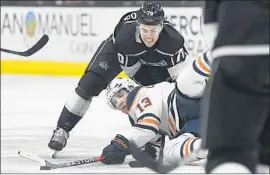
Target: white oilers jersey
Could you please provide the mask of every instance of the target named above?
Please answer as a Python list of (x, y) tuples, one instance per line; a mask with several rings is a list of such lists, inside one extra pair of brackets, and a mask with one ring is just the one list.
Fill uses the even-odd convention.
[(179, 126), (181, 121), (176, 108), (175, 99), (175, 83), (162, 82), (152, 86), (141, 86), (136, 88), (128, 95), (127, 100), (127, 106), (129, 110), (129, 116), (133, 126), (132, 129), (119, 133), (128, 139), (133, 141), (140, 147), (144, 146), (146, 143), (151, 142), (155, 145), (155, 142), (160, 136), (159, 132), (162, 131), (166, 133), (171, 137), (175, 136), (180, 129)]

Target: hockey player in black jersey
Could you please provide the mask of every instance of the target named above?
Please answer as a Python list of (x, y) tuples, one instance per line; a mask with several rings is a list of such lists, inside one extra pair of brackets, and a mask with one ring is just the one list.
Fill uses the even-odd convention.
[(149, 85), (165, 81), (170, 81), (175, 79), (187, 55), (187, 51), (184, 46), (184, 38), (177, 30), (173, 28), (171, 24), (164, 19), (164, 12), (162, 6), (158, 3), (153, 3), (145, 2), (139, 10), (130, 12), (126, 14), (121, 18), (114, 31), (106, 40), (102, 42), (90, 62), (73, 93), (66, 102), (60, 115), (57, 125), (49, 142), (48, 147), (56, 151), (60, 151), (66, 146), (69, 133), (86, 113), (91, 103), (91, 99), (99, 94), (111, 81), (115, 77), (123, 70), (132, 78), (141, 85)]
[(205, 8), (205, 23), (207, 29), (213, 33), (217, 28), (216, 36), (212, 50), (212, 56), (214, 60), (212, 66), (212, 72), (207, 85), (201, 105), (202, 115), (201, 135), (203, 140), (202, 145), (209, 150), (208, 160), (206, 166), (206, 173), (256, 173), (256, 165), (261, 163), (270, 165), (270, 123), (269, 102), (270, 94), (269, 71), (269, 1), (260, 0), (252, 1), (224, 1), (206, 1)]

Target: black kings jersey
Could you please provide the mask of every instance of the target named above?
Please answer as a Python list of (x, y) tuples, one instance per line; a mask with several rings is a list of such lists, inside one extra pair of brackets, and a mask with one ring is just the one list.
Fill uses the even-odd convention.
[(139, 33), (137, 29), (137, 11), (127, 13), (123, 16), (118, 24), (115, 29), (113, 38), (115, 43), (116, 48), (119, 62), (123, 70), (132, 78), (136, 81), (143, 85), (147, 85), (154, 84), (171, 79), (175, 79), (177, 75), (179, 70), (179, 65), (186, 59), (187, 52), (184, 46), (184, 38), (177, 30), (173, 28), (169, 22), (165, 21), (164, 26), (155, 45), (151, 48), (148, 48), (142, 41), (140, 37)]

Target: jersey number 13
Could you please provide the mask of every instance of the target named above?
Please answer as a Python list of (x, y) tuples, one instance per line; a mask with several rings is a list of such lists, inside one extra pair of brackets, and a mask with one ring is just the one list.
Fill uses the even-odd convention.
[(137, 108), (141, 111), (139, 112), (143, 112), (147, 106), (151, 106), (152, 105), (151, 100), (147, 97), (146, 97), (142, 99), (140, 103), (137, 104)]

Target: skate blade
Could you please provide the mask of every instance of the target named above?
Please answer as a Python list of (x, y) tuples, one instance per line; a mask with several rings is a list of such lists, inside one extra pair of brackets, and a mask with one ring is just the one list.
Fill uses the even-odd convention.
[(56, 157), (58, 153), (58, 151), (52, 150), (51, 158), (52, 156), (52, 158), (56, 158)]

